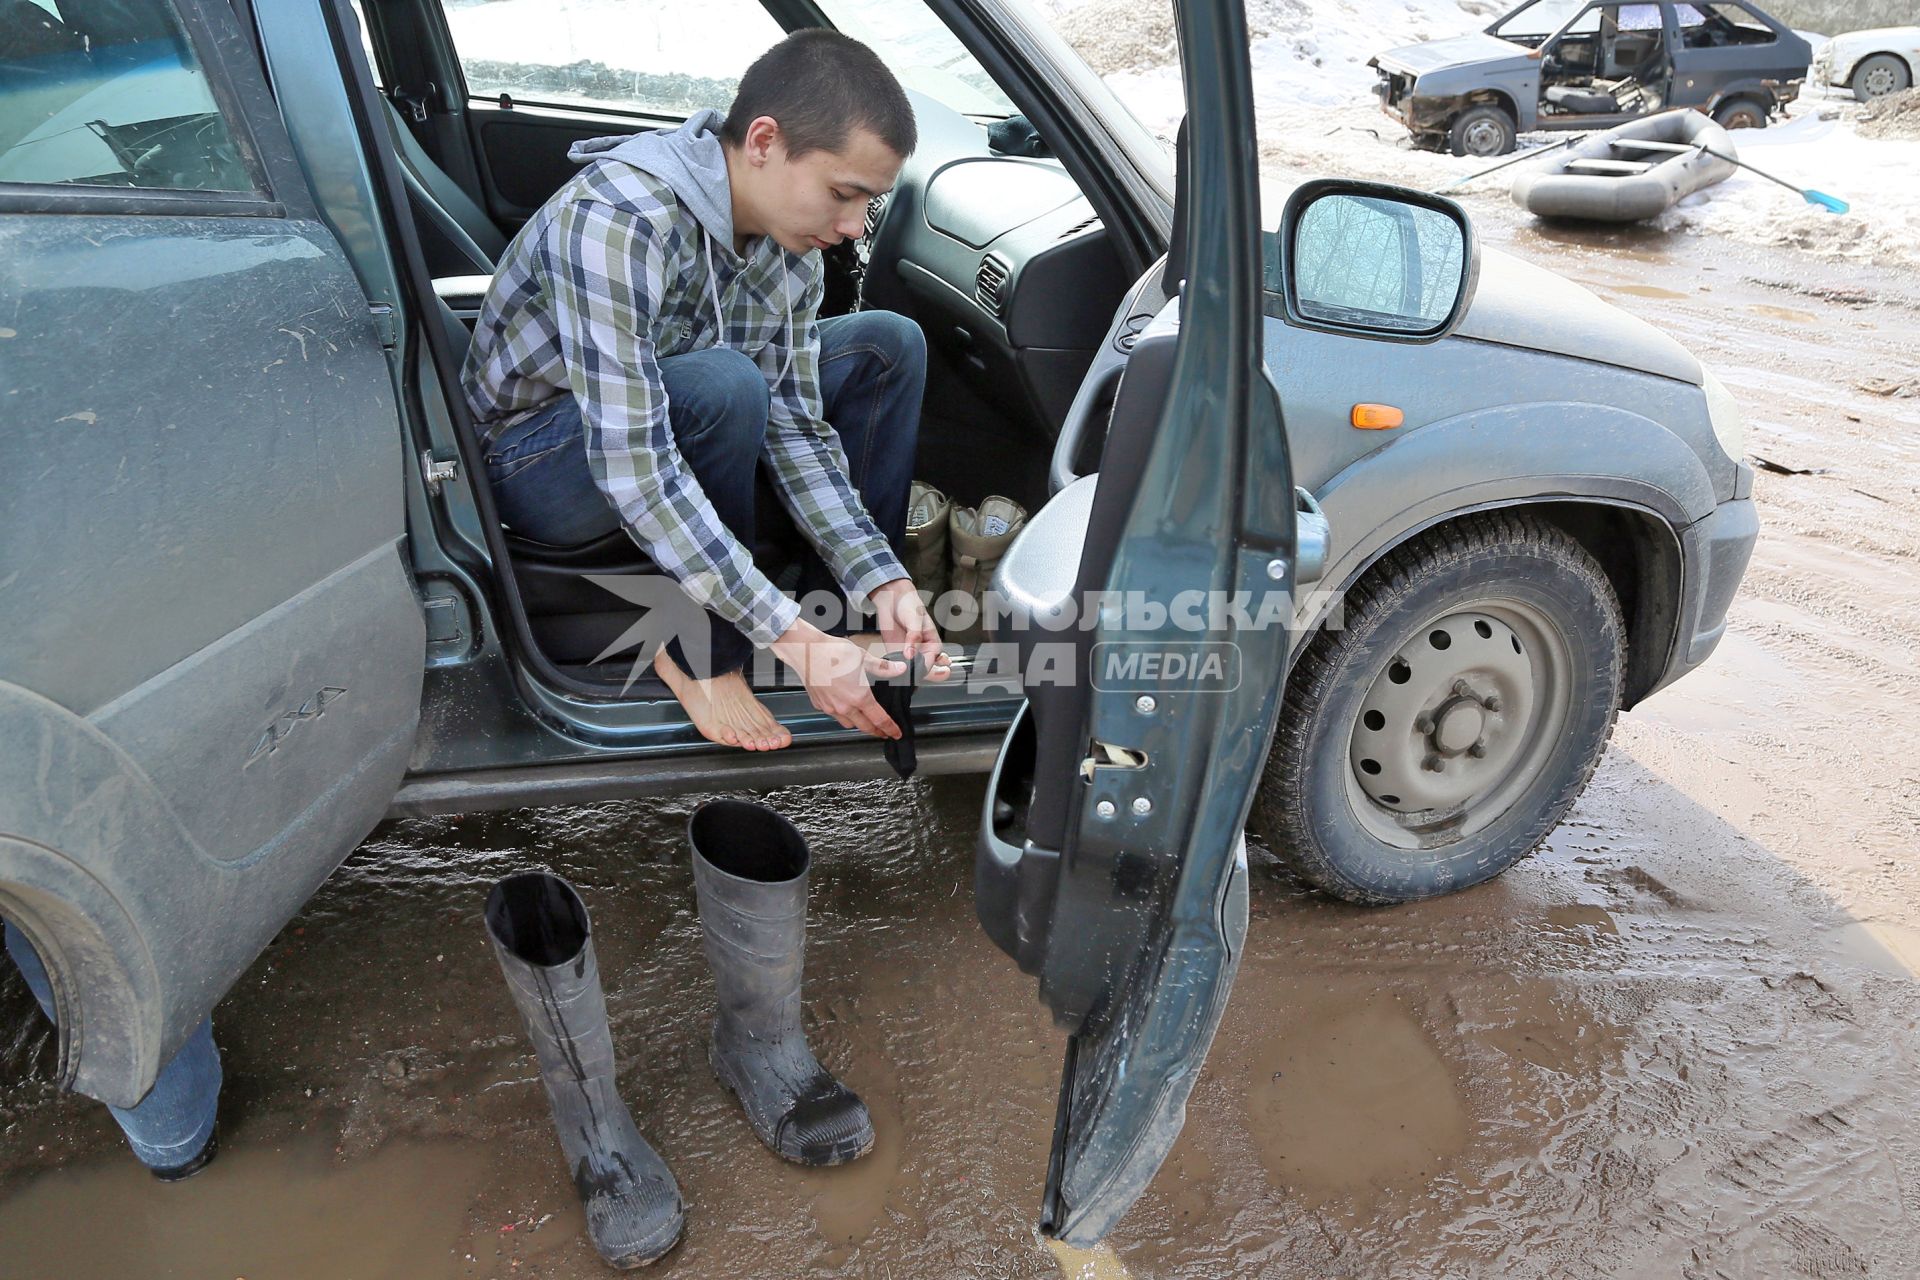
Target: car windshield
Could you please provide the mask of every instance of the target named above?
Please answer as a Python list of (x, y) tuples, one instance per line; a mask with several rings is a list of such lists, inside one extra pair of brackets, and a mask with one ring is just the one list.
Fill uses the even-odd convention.
[(1513, 11), (1488, 28), (1489, 33), (1509, 40), (1530, 39), (1537, 40), (1557, 33), (1587, 7), (1591, 0), (1535, 0)]
[(895, 0), (821, 0), (820, 8), (836, 28), (872, 47), (905, 85), (967, 115), (1005, 117), (1017, 110), (978, 62), (924, 4), (903, 4)]

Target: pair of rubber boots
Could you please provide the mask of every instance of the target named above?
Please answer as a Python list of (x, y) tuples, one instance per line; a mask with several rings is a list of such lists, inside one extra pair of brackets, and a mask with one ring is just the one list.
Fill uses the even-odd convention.
[(907, 525), (907, 567), (916, 587), (937, 604), (948, 589), (974, 597), (973, 622), (951, 628), (947, 638), (957, 643), (976, 643), (985, 638), (986, 598), (996, 566), (1025, 526), (1029, 514), (1017, 501), (997, 495), (989, 496), (976, 508), (959, 506), (931, 486), (915, 480), (910, 491)]
[[(719, 800), (699, 807), (689, 823), (699, 915), (720, 1001), (709, 1050), (713, 1071), (741, 1102), (754, 1134), (781, 1157), (806, 1165), (838, 1165), (870, 1151), (875, 1137), (865, 1104), (821, 1066), (807, 1046), (801, 1023), (801, 988), (809, 850), (801, 833), (786, 818), (747, 801)], [(686, 1211), (678, 1186), (664, 1161), (639, 1133), (617, 1091), (613, 1046), (586, 907), (566, 880), (532, 872), (504, 879), (490, 892), (485, 911), (487, 931), (538, 1060), (560, 1143), (585, 1210), (589, 1235), (604, 1260), (619, 1270), (643, 1266), (669, 1252), (681, 1234)]]

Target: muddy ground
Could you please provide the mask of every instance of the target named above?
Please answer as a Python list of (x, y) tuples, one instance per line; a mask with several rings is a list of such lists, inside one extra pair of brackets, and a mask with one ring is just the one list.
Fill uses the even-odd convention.
[(53, 1038), (11, 973), (0, 986), (0, 1273), (28, 1277), (598, 1277), (533, 1071), (478, 923), (484, 889), (507, 870), (547, 866), (575, 880), (594, 912), (627, 1098), (689, 1195), (691, 1224), (663, 1276), (1467, 1276), (1906, 1277), (1920, 1274), (1920, 674), (1920, 278), (1673, 234), (1547, 235), (1491, 211), (1483, 231), (1670, 329), (1718, 370), (1753, 417), (1750, 452), (1805, 475), (1760, 474), (1763, 540), (1712, 666), (1623, 717), (1592, 787), (1539, 853), (1491, 885), (1426, 905), (1363, 911), (1318, 897), (1256, 849), (1249, 956), (1175, 1154), (1100, 1257), (1056, 1260), (1033, 1233), (1062, 1048), (1024, 979), (976, 928), (969, 891), (980, 778), (812, 787), (772, 793), (816, 848), (809, 1000), (815, 1045), (873, 1105), (881, 1137), (872, 1156), (840, 1171), (800, 1172), (760, 1149), (702, 1061), (709, 1000), (681, 826), (696, 798), (390, 824), (378, 830), (251, 970), (215, 1015), (228, 1073), (221, 1159), (195, 1182), (164, 1188), (134, 1167), (103, 1109), (53, 1090)]

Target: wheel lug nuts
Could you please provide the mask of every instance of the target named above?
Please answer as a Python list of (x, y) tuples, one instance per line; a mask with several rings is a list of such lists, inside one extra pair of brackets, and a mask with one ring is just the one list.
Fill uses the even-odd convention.
[(1430, 754), (1423, 761), (1422, 767), (1426, 770), (1432, 772), (1442, 772), (1444, 768), (1444, 762), (1438, 755)]
[(1433, 730), (1435, 722), (1430, 714), (1422, 712), (1414, 719), (1414, 729), (1423, 735), (1429, 733)]
[(1453, 692), (1461, 697), (1474, 698), (1475, 694), (1465, 678), (1455, 680), (1453, 687)]
[(1474, 758), (1484, 758), (1487, 753), (1486, 747), (1484, 741), (1477, 741), (1468, 748), (1468, 755)]
[(1488, 695), (1482, 702), (1484, 709), (1490, 712), (1499, 712), (1501, 709), (1501, 699), (1496, 695)]

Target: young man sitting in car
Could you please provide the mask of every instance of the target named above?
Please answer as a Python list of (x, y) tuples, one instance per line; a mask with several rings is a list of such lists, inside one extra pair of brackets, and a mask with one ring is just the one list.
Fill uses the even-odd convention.
[(810, 544), (797, 595), (836, 589), (853, 605), (871, 605), (887, 647), (929, 663), (933, 681), (949, 671), (940, 636), (900, 560), (925, 374), (925, 338), (909, 319), (880, 311), (817, 319), (825, 282), (820, 250), (862, 234), (867, 200), (890, 189), (917, 139), (911, 105), (896, 80), (868, 47), (832, 31), (806, 30), (786, 38), (749, 67), (727, 116), (704, 110), (675, 130), (581, 141), (569, 155), (585, 167), (535, 214), (509, 246), (481, 312), (463, 374), (501, 516), (517, 533), (546, 544), (576, 545), (621, 527), (712, 616), (710, 643), (661, 647), (654, 668), (707, 739), (752, 750), (786, 747), (792, 736), (755, 697), (743, 671), (757, 645), (797, 670), (814, 705), (844, 726), (891, 739), (901, 733), (875, 701), (868, 678), (899, 676), (906, 669), (812, 623), (751, 559), (757, 522), (781, 515), (756, 506), (756, 473), (762, 466), (780, 505)]

